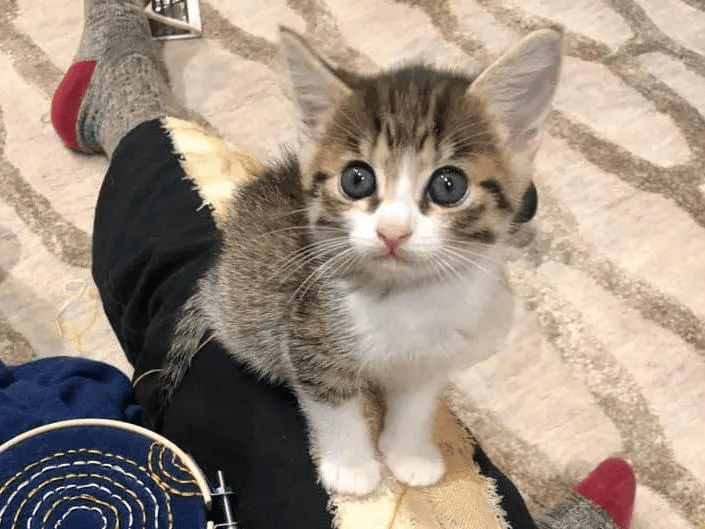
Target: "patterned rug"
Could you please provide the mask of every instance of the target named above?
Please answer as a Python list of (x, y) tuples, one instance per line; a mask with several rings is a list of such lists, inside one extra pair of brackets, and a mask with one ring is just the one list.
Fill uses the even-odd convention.
[[(526, 255), (510, 263), (511, 280), (519, 302), (513, 333), (500, 355), (459, 376), (452, 394), (454, 406), (496, 463), (514, 479), (533, 506), (543, 506), (577, 476), (608, 455), (621, 454), (635, 466), (639, 482), (634, 526), (638, 529), (701, 529), (705, 525), (705, 111), (705, 3), (701, 0), (202, 0), (205, 39), (168, 42), (165, 52), (176, 92), (200, 120), (210, 123), (229, 139), (264, 158), (293, 136), (293, 108), (277, 71), (276, 26), (283, 23), (305, 33), (341, 65), (366, 70), (420, 56), (452, 66), (478, 67), (527, 30), (558, 22), (566, 27), (568, 57), (546, 140), (538, 157), (536, 179), (540, 194), (539, 235)], [(77, 0), (0, 0), (0, 359), (11, 364), (37, 357), (65, 354), (101, 359), (130, 372), (99, 306), (90, 276), (90, 237), (94, 202), (107, 162), (70, 153), (59, 142), (49, 122), (49, 100), (70, 60), (80, 35), (82, 7)]]

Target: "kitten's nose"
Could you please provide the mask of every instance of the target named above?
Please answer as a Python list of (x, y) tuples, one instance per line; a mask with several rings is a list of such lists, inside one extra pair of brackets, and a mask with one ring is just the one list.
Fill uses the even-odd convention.
[(398, 247), (408, 240), (411, 236), (412, 232), (405, 230), (392, 230), (384, 231), (380, 229), (377, 229), (377, 234), (387, 247), (390, 253), (394, 253)]

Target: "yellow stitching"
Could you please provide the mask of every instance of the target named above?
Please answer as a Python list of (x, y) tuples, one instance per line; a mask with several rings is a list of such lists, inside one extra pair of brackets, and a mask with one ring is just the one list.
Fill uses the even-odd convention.
[[(153, 469), (152, 459), (153, 455), (151, 452), (152, 447), (150, 446), (149, 469), (152, 479), (158, 482), (161, 487), (178, 496), (189, 497), (201, 496), (200, 490), (192, 491), (179, 490), (173, 487), (162, 479), (162, 475), (173, 480), (178, 483), (189, 485), (193, 485), (197, 489), (198, 485), (195, 479), (189, 481), (183, 480), (179, 480), (168, 472), (162, 467), (161, 458), (165, 449), (164, 445), (158, 445), (161, 449), (160, 456), (156, 457), (159, 463), (160, 469)], [(153, 443), (153, 447), (158, 443)]]
[[(111, 510), (114, 516), (115, 520), (113, 527), (113, 529), (117, 529), (120, 517), (117, 509), (115, 506), (101, 500), (89, 494), (79, 494), (76, 498), (84, 499), (103, 506)], [(49, 508), (42, 519), (42, 526), (45, 526), (48, 519), (59, 504), (67, 500), (67, 498), (63, 497), (56, 500)]]
[[(144, 505), (137, 494), (120, 483), (102, 474), (87, 474), (67, 474), (53, 478), (42, 482), (39, 486), (34, 488), (23, 500), (18, 507), (12, 526), (17, 528), (17, 521), (25, 505), (37, 494), (39, 490), (56, 481), (78, 478), (89, 478), (99, 480), (105, 480), (126, 493), (137, 503), (141, 510), (141, 518), (142, 526), (146, 526), (146, 510)], [(76, 488), (79, 486), (74, 484), (55, 489), (52, 493), (56, 493), (59, 490), (67, 488)], [(95, 483), (91, 484), (86, 484), (100, 488), (100, 485)], [(167, 500), (167, 510), (170, 511), (170, 506)], [(110, 493), (110, 489), (106, 489)], [(154, 498), (156, 506), (156, 498)]]
[[(196, 483), (194, 479), (185, 480), (178, 478), (169, 472), (164, 465), (163, 461), (167, 450), (165, 446), (154, 442), (152, 446), (159, 446), (159, 454), (156, 458), (158, 465), (158, 469), (154, 470), (152, 463), (151, 458), (148, 460), (150, 464), (149, 466), (152, 471), (156, 474), (163, 475), (169, 478), (175, 482), (181, 484), (191, 484), (195, 485)], [(172, 454), (172, 460), (174, 459), (172, 451), (167, 451)], [(151, 452), (151, 446), (150, 449)]]
[(134, 461), (118, 454), (106, 453), (96, 449), (81, 448), (83, 449), (70, 449), (64, 452), (57, 452), (28, 465), (22, 470), (18, 472), (6, 482), (0, 490), (0, 495), (18, 478), (23, 474), (36, 466), (43, 464), (55, 458), (78, 454), (88, 454), (97, 455), (114, 458), (127, 463), (146, 473), (148, 472), (148, 468), (139, 465)]

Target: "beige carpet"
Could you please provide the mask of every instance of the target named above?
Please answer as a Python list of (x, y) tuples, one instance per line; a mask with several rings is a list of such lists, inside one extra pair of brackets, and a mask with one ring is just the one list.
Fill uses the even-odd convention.
[[(539, 236), (528, 256), (511, 263), (511, 278), (521, 306), (514, 333), (501, 354), (458, 378), (455, 407), (499, 466), (514, 478), (533, 506), (546, 505), (570, 479), (612, 453), (625, 455), (637, 469), (639, 485), (634, 526), (638, 529), (693, 529), (705, 527), (705, 28), (705, 2), (701, 0), (212, 0), (202, 3), (206, 39), (168, 43), (165, 50), (176, 90), (193, 111), (235, 142), (264, 157), (293, 135), (292, 108), (277, 73), (275, 42), (277, 24), (284, 23), (308, 34), (343, 65), (368, 69), (420, 55), (453, 65), (477, 66), (528, 29), (555, 21), (568, 27), (568, 60), (546, 141), (538, 159), (537, 181), (541, 198)], [(90, 278), (90, 235), (94, 203), (106, 162), (69, 153), (55, 137), (48, 116), (50, 98), (78, 42), (82, 9), (80, 0), (0, 0), (0, 358), (11, 363), (60, 353), (101, 359), (130, 372), (99, 308)]]

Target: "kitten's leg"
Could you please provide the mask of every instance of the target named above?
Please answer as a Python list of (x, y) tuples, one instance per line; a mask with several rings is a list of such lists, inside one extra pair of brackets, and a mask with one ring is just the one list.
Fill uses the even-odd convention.
[(300, 391), (299, 400), (307, 417), (314, 439), (314, 444), (319, 456), (319, 474), (323, 486), (330, 491), (346, 494), (364, 495), (373, 491), (380, 480), (381, 463), (375, 459), (375, 451), (363, 413), (363, 404), (361, 395), (335, 404), (319, 401)]
[(427, 486), (435, 483), (443, 476), (445, 469), (443, 458), (432, 438), (439, 394), (446, 381), (434, 380), (424, 382), (413, 387), (407, 386), (393, 386), (387, 388), (387, 414), (385, 418), (385, 426), (379, 441), (379, 447), (389, 468), (398, 480), (412, 486)]

